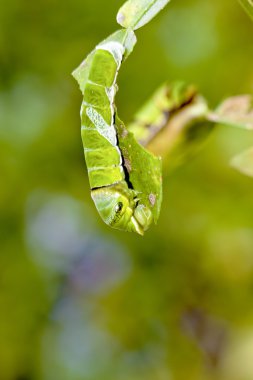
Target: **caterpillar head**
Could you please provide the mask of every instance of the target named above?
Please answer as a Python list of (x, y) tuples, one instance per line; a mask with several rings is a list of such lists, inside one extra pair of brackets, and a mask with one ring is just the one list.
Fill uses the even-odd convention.
[(144, 231), (148, 229), (153, 220), (152, 214), (149, 208), (144, 205), (140, 204), (134, 200), (134, 190), (123, 190), (117, 185), (92, 190), (91, 194), (94, 202), (99, 213), (104, 222), (110, 226), (117, 229), (131, 232), (135, 232), (143, 236)]

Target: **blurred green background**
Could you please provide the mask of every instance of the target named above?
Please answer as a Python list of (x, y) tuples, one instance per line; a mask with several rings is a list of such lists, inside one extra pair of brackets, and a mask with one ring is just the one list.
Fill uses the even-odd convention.
[[(38, 0), (34, 2), (3, 0), (0, 6), (0, 54), (1, 58), (0, 115), (0, 380), (228, 380), (253, 380), (253, 180), (231, 169), (228, 162), (233, 155), (253, 144), (253, 133), (220, 126), (211, 135), (203, 150), (193, 159), (166, 177), (164, 181), (164, 200), (158, 225), (149, 229), (144, 238), (110, 229), (101, 221), (90, 198), (88, 182), (81, 143), (79, 114), (81, 94), (70, 73), (97, 44), (117, 28), (115, 16), (122, 1), (84, 0)], [(173, 0), (149, 25), (137, 32), (138, 42), (134, 52), (120, 71), (117, 103), (120, 116), (127, 123), (138, 108), (164, 80), (182, 80), (196, 84), (213, 107), (227, 96), (253, 92), (253, 23), (236, 1)]]

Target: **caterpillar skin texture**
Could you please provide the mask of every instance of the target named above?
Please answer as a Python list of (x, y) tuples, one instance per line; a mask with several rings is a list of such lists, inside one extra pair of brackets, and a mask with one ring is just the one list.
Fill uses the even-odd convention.
[(116, 81), (118, 72), (124, 55), (125, 49), (121, 43), (116, 42), (106, 42), (97, 46), (91, 65), (87, 82), (84, 89), (84, 97), (81, 109), (81, 134), (91, 190), (91, 195), (97, 209), (101, 217), (105, 223), (114, 228), (125, 231), (136, 232), (143, 235), (144, 231), (149, 227), (153, 220), (152, 212), (148, 207), (138, 203), (137, 193), (134, 189), (130, 188), (126, 180), (122, 154), (118, 145), (115, 121), (116, 109), (114, 103), (115, 96), (117, 89)]

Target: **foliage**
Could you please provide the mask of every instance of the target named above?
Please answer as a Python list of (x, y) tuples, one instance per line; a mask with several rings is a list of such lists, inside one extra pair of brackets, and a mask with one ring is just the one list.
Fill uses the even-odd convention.
[(117, 22), (125, 28), (129, 28), (134, 30), (138, 29), (148, 23), (158, 12), (165, 7), (170, 0), (129, 0), (119, 9), (117, 16)]

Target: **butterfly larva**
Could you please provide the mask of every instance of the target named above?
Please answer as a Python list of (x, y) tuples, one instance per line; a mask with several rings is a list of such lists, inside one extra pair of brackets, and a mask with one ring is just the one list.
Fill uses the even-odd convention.
[(90, 65), (88, 76), (83, 89), (84, 96), (81, 110), (82, 138), (92, 197), (98, 211), (104, 222), (112, 227), (122, 230), (135, 232), (142, 234), (149, 227), (153, 220), (152, 212), (148, 207), (143, 204), (139, 204), (137, 193), (130, 185), (127, 180), (125, 174), (128, 170), (124, 166), (124, 160), (118, 142), (115, 123), (116, 117), (116, 112), (114, 101), (117, 87), (116, 82), (117, 76), (125, 51), (124, 45), (116, 41), (109, 41), (98, 45), (94, 51)]

